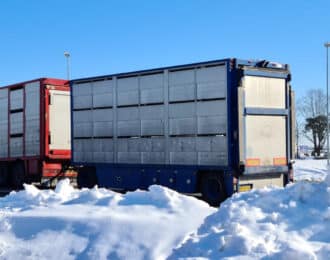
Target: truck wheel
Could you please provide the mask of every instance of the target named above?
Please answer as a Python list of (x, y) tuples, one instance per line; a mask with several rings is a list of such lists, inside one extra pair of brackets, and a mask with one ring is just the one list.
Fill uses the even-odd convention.
[(226, 198), (226, 194), (225, 192), (223, 176), (221, 172), (206, 172), (202, 174), (201, 179), (201, 187), (202, 199), (207, 202), (212, 206), (218, 207), (222, 201), (223, 202)]
[(17, 161), (13, 163), (11, 167), (10, 182), (11, 186), (15, 189), (22, 189), (25, 178), (25, 172), (24, 163), (21, 161)]
[(83, 167), (78, 170), (77, 181), (78, 188), (93, 188), (96, 184), (97, 186), (97, 179), (96, 172), (94, 167)]
[(0, 186), (4, 187), (8, 186), (8, 165), (4, 163), (2, 164), (0, 164)]

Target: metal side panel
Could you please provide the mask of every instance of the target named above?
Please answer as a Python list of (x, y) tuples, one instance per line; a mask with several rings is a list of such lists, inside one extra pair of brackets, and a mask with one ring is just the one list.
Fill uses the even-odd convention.
[(25, 156), (36, 156), (40, 154), (40, 84), (38, 80), (37, 82), (33, 82), (25, 85), (25, 97), (26, 101), (25, 110)]
[(282, 108), (282, 109), (286, 108), (286, 80), (279, 78), (273, 78), (250, 76), (244, 76), (245, 98), (245, 106), (248, 107), (271, 108)]
[(73, 147), (74, 151), (73, 156), (73, 160), (76, 162), (93, 162), (93, 153), (92, 148), (93, 146), (92, 139), (74, 139), (73, 142)]
[(19, 112), (15, 113), (11, 113), (10, 116), (10, 133), (11, 135), (18, 134), (23, 134), (23, 112)]
[(93, 133), (92, 118), (92, 112), (91, 110), (87, 110), (85, 111), (74, 111), (73, 114), (73, 135), (75, 138), (84, 137), (92, 137)]
[(139, 78), (140, 82), (140, 102), (141, 104), (160, 103), (164, 102), (163, 77), (164, 79), (163, 74), (155, 74), (151, 75), (142, 76)]
[(10, 91), (10, 110), (23, 109), (23, 88), (19, 89)]
[(142, 152), (141, 155), (141, 163), (144, 164), (165, 164), (165, 152)]
[(103, 81), (97, 81), (92, 83), (93, 101), (93, 106), (94, 108), (101, 107), (112, 107), (113, 105), (113, 81), (111, 80), (105, 80)]
[(92, 111), (93, 123), (93, 136), (96, 137), (112, 137), (113, 135), (113, 109), (97, 109)]
[(49, 105), (49, 129), (51, 138), (49, 146), (49, 150), (71, 150), (71, 137), (70, 132), (71, 134), (70, 115), (70, 93), (67, 91), (53, 90), (49, 90), (51, 103)]
[(204, 99), (225, 98), (227, 95), (227, 69), (225, 65), (220, 65), (222, 66), (218, 66), (202, 68), (196, 70), (197, 95), (197, 99)]
[(196, 88), (195, 83), (195, 72), (193, 68), (189, 70), (175, 71), (169, 72), (169, 102), (176, 101), (194, 100), (196, 96), (195, 91)]
[(82, 84), (73, 84), (71, 89), (73, 98), (73, 109), (78, 109), (91, 108), (92, 106), (92, 83), (84, 83)]
[(113, 140), (111, 139), (104, 138), (100, 139), (92, 139), (92, 145), (91, 149), (93, 153), (93, 162), (100, 163), (106, 163), (104, 162), (113, 163), (114, 161), (114, 157)]
[(23, 156), (23, 137), (13, 137), (15, 138), (10, 138), (10, 157), (19, 157)]
[(117, 81), (117, 104), (118, 106), (129, 105), (134, 105), (139, 104), (139, 91), (138, 78), (137, 76), (135, 77), (123, 78), (119, 78)]
[(172, 135), (180, 135), (195, 134), (197, 130), (196, 115), (196, 106), (195, 102), (191, 102), (187, 103), (169, 104), (169, 134)]
[(8, 157), (8, 88), (3, 88), (5, 89), (0, 89), (0, 158), (4, 158)]

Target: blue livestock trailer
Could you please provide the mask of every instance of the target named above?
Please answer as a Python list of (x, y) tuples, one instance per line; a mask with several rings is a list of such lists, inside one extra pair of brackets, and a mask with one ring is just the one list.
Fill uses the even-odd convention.
[(290, 84), (291, 77), (288, 65), (263, 60), (253, 61), (234, 59), (225, 59), (198, 63), (71, 80), (72, 163), (79, 169), (77, 182), (80, 187), (91, 187), (95, 185), (123, 191), (139, 189), (145, 189), (154, 184), (163, 185), (183, 193), (202, 195), (203, 199), (213, 205), (217, 205), (227, 197), (238, 191), (245, 191), (271, 184), (283, 186), (293, 178), (292, 165), (294, 142), (294, 122), (293, 95)]

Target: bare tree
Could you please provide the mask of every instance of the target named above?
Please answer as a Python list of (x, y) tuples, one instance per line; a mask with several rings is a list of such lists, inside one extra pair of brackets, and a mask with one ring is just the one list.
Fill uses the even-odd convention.
[(323, 147), (326, 139), (326, 96), (322, 89), (314, 89), (308, 91), (306, 95), (297, 102), (297, 125), (300, 125), (298, 135), (301, 134), (308, 140), (312, 143), (314, 147), (314, 151), (319, 155), (319, 154)]
[(298, 107), (298, 113), (300, 117), (301, 115), (304, 119), (309, 118), (313, 118), (320, 115), (326, 115), (326, 95), (325, 95), (323, 90), (321, 89), (312, 89), (314, 90), (309, 90), (305, 96), (299, 100), (297, 105)]

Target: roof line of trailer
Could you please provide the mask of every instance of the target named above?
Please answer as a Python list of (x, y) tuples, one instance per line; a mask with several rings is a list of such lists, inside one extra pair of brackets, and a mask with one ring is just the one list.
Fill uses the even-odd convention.
[(76, 79), (71, 80), (71, 82), (80, 83), (87, 82), (92, 80), (95, 81), (112, 78), (113, 77), (128, 77), (138, 75), (140, 74), (145, 75), (155, 74), (160, 72), (164, 70), (183, 70), (191, 68), (189, 67), (204, 66), (210, 66), (217, 65), (219, 64), (228, 62), (232, 58), (227, 58), (225, 59), (208, 61), (202, 62), (194, 63), (179, 65), (162, 67), (158, 68), (141, 70), (122, 73), (118, 73), (99, 76), (92, 77), (88, 77)]
[(58, 85), (67, 84), (68, 80), (59, 79), (53, 78), (49, 78), (44, 77), (40, 78), (36, 78), (32, 80), (24, 81), (21, 82), (8, 85), (2, 86), (0, 88), (9, 88), (18, 86), (23, 85), (34, 82), (39, 81), (39, 82), (44, 81), (45, 81), (45, 84), (51, 84)]

